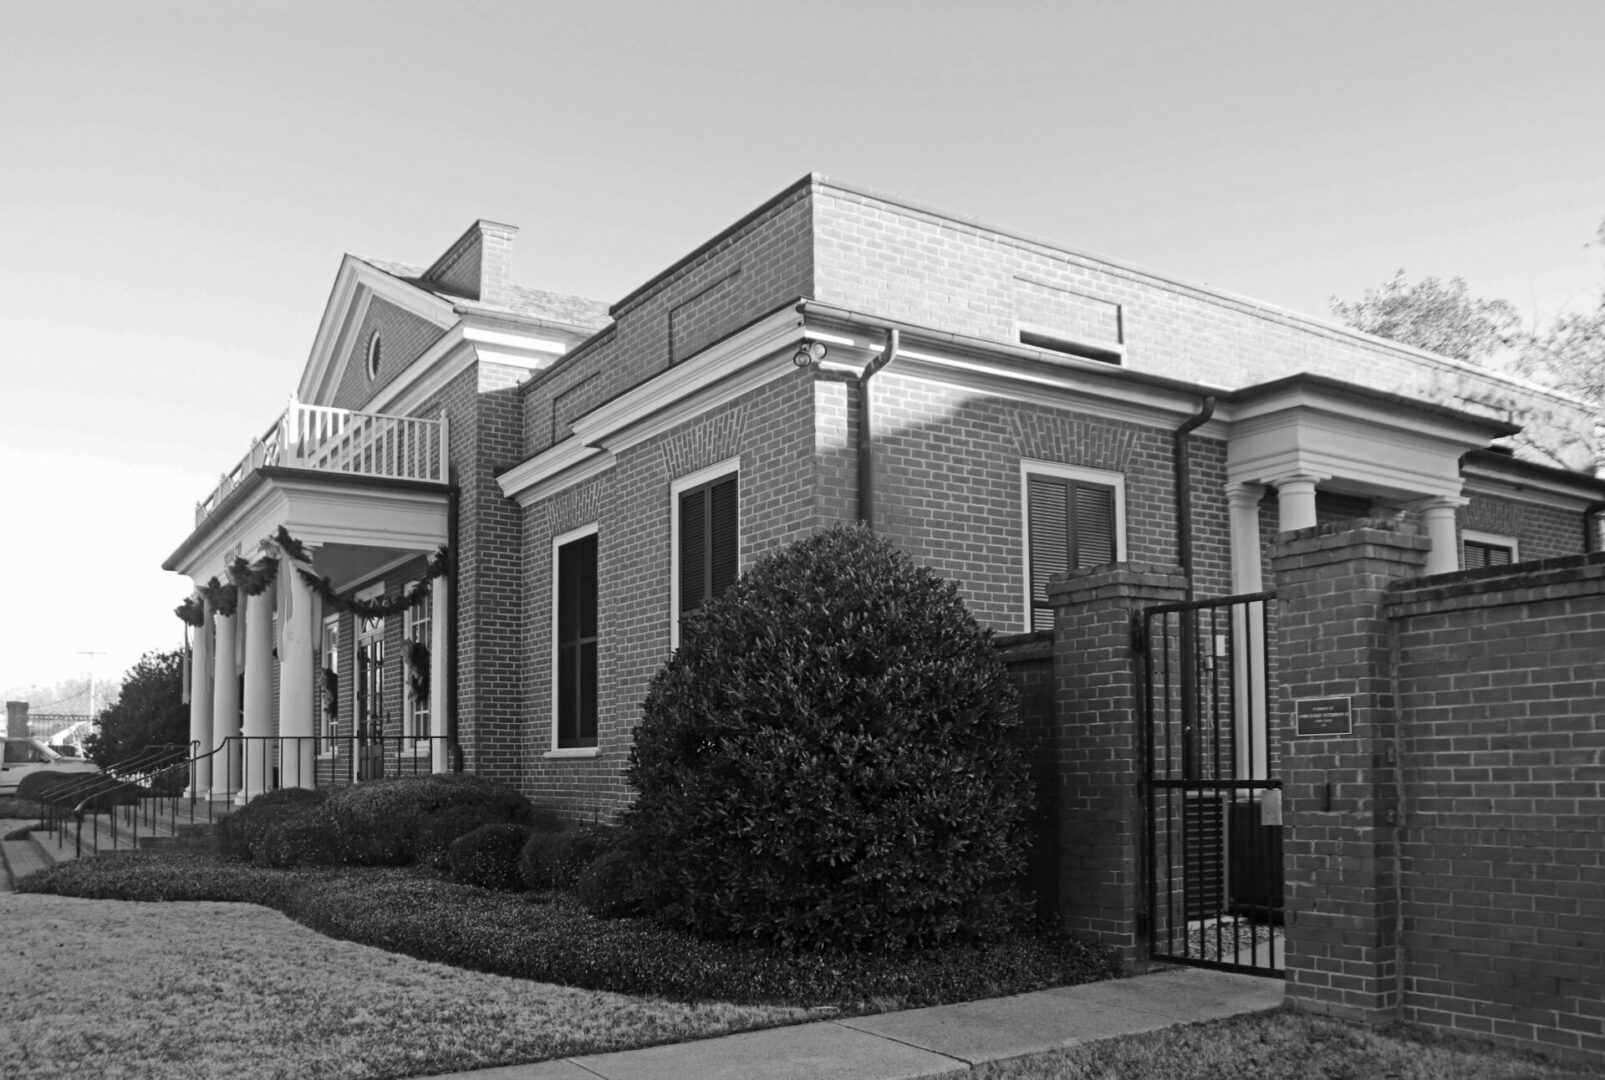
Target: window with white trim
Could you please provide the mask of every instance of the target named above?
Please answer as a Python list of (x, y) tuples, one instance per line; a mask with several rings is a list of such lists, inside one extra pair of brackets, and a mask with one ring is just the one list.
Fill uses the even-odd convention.
[(319, 751), (325, 753), (333, 752), (333, 739), (339, 711), (340, 616), (336, 614), (325, 617), (322, 625), (319, 705), (318, 712)]
[(559, 751), (597, 747), (599, 612), (597, 525), (590, 525), (553, 539), (553, 749)]
[(1053, 610), (1048, 601), (1047, 584), (1055, 576), (1125, 559), (1124, 475), (1041, 461), (1021, 460), (1025, 581), (1026, 585), (1025, 626), (1028, 630), (1053, 629)]
[(671, 646), (678, 647), (681, 620), (724, 592), (739, 574), (739, 459), (734, 459), (673, 482), (671, 486), (672, 504)]
[(1479, 532), (1468, 530), (1462, 530), (1462, 568), (1467, 570), (1498, 565), (1507, 565), (1519, 561), (1517, 539), (1513, 537)]
[(418, 600), (406, 611), (404, 625), (404, 658), (406, 670), (405, 704), (404, 713), (405, 734), (411, 739), (427, 739), (431, 734), (430, 697), (431, 660), (432, 594), (426, 585)]

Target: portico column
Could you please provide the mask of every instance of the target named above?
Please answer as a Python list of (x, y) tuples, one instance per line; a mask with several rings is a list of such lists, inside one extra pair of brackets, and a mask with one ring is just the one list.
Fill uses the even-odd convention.
[(1413, 504), (1422, 516), (1428, 537), (1432, 545), (1427, 558), (1426, 574), (1450, 573), (1460, 569), (1460, 563), (1456, 511), (1470, 500), (1460, 496), (1438, 496)]
[(207, 756), (212, 749), (213, 669), (211, 644), (212, 622), (212, 606), (202, 597), (202, 623), (195, 628), (191, 659), (190, 726), (191, 753), (195, 756), (188, 795), (193, 798), (204, 798), (208, 796), (211, 784), (211, 760)]
[(1312, 527), (1317, 524), (1316, 501), (1316, 485), (1323, 477), (1311, 474), (1295, 474), (1273, 479), (1278, 495), (1279, 519), (1279, 531), (1288, 532)]
[[(1233, 650), (1233, 686), (1240, 688), (1234, 695), (1236, 777), (1243, 779), (1265, 779), (1268, 775), (1268, 720), (1265, 672), (1266, 663), (1264, 601), (1233, 607), (1233, 632), (1239, 646)], [(1266, 489), (1262, 484), (1227, 483), (1231, 545), (1232, 590), (1237, 595), (1257, 593), (1264, 589), (1259, 506)]]
[(212, 778), (212, 795), (232, 796), (240, 787), (240, 765), (238, 736), (240, 732), (240, 695), (238, 658), (236, 654), (236, 615), (217, 612), (214, 617), (215, 630), (213, 696), (213, 745), (217, 750), (213, 757)]
[(278, 575), (278, 587), (285, 603), (281, 617), (280, 688), (279, 733), (281, 751), (280, 768), (280, 787), (316, 787), (314, 727), (315, 719), (313, 593), (298, 573), (296, 561), (284, 556)]
[(450, 592), (447, 575), (441, 574), (431, 580), (430, 668), (431, 770), (435, 773), (444, 773), (450, 770), (449, 747), (445, 736), (449, 734), (450, 728), (447, 712), (448, 692), (448, 628)]
[(271, 778), (269, 767), (269, 740), (272, 735), (272, 615), (276, 600), (276, 587), (270, 584), (262, 593), (246, 597), (246, 627), (243, 720), (244, 750), (243, 785), (235, 801), (242, 804), (269, 789)]
[(1232, 584), (1233, 592), (1239, 594), (1258, 592), (1262, 589), (1262, 559), (1259, 505), (1266, 490), (1265, 486), (1257, 484), (1233, 482), (1225, 485), (1229, 506)]

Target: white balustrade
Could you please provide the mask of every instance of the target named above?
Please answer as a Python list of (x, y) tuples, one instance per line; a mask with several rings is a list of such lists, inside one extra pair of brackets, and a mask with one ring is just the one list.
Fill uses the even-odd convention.
[(216, 489), (196, 506), (197, 526), (254, 472), (270, 465), (378, 477), (447, 482), (447, 420), (385, 415), (291, 402), (284, 412), (232, 470), (223, 474)]

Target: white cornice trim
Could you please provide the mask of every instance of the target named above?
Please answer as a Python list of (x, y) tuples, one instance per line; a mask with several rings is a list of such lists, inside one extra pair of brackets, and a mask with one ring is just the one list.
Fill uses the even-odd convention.
[[(803, 319), (789, 307), (732, 334), (574, 421), (572, 436), (496, 477), (503, 493), (525, 506), (562, 488), (599, 474), (611, 465), (615, 454), (793, 371), (789, 356), (782, 362), (777, 355), (803, 338)], [(590, 460), (605, 453), (606, 463)]]
[(1479, 463), (1463, 462), (1461, 468), (1465, 483), (1465, 493), (1515, 501), (1573, 512), (1580, 512), (1582, 508), (1598, 500), (1597, 492), (1565, 483), (1562, 479), (1508, 473)]
[[(1010, 363), (903, 348), (887, 372), (948, 384), (963, 389), (977, 390), (1017, 402), (1082, 413), (1154, 427), (1172, 429), (1198, 413), (1201, 395), (1183, 395), (1133, 383), (1114, 385), (1090, 378), (1073, 368), (1053, 366), (1033, 371)], [(1212, 419), (1195, 431), (1201, 437), (1224, 439), (1227, 429), (1219, 419)]]

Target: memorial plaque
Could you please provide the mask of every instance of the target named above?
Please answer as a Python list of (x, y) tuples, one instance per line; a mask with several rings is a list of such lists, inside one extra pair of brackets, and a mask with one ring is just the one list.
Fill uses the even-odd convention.
[(1294, 703), (1297, 736), (1325, 737), (1350, 735), (1352, 731), (1352, 716), (1351, 699), (1347, 697), (1297, 699)]

